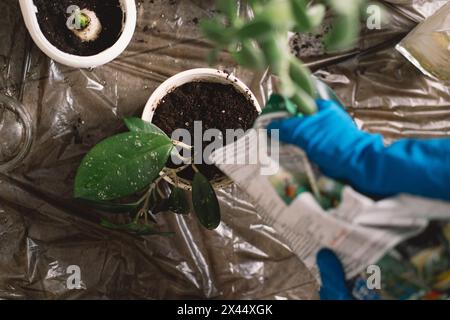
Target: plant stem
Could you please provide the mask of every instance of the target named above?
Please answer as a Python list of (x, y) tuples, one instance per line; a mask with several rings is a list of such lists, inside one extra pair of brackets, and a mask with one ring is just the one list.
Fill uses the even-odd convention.
[[(158, 178), (151, 184), (145, 194), (141, 198), (138, 202), (144, 201), (143, 207), (139, 211), (134, 219), (134, 223), (137, 223), (139, 221), (140, 217), (144, 216), (144, 223), (148, 225), (148, 214), (152, 215), (154, 221), (154, 217), (149, 211), (150, 205), (149, 207), (151, 197), (154, 193), (153, 192), (155, 189), (161, 198), (166, 198), (164, 194), (159, 187), (158, 183), (165, 177), (172, 175), (174, 180), (178, 181), (177, 173), (182, 171), (189, 167), (190, 163), (181, 167), (174, 169), (165, 167), (164, 170), (167, 172), (162, 172)], [(156, 201), (156, 195), (152, 198)]]
[(193, 170), (197, 173), (199, 173), (199, 169), (197, 168), (195, 164), (190, 165), (192, 166)]
[(160, 196), (161, 198), (165, 198), (165, 195), (164, 194), (160, 189), (158, 185), (156, 185), (156, 190)]
[(164, 172), (160, 175), (160, 178), (163, 178), (172, 174), (175, 174), (180, 172), (184, 170), (190, 166), (191, 166), (191, 164), (187, 164), (183, 166), (175, 169), (171, 168), (163, 168), (165, 169), (163, 170), (167, 172)]
[(156, 185), (154, 181), (149, 187), (149, 188), (145, 194), (141, 199), (140, 201), (143, 199), (145, 199), (143, 206), (136, 215), (134, 222), (137, 223), (142, 215), (144, 215), (145, 223), (148, 224), (148, 216), (147, 218), (149, 207), (150, 198), (152, 194), (153, 189), (157, 186)]
[(192, 150), (193, 148), (193, 147), (186, 144), (182, 142), (176, 140), (172, 140), (174, 145), (177, 146), (178, 146), (185, 149)]

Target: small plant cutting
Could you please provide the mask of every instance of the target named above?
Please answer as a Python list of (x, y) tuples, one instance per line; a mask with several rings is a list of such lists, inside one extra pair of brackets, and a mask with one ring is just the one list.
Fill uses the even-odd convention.
[[(195, 213), (202, 225), (209, 229), (214, 229), (218, 227), (221, 218), (219, 205), (215, 192), (208, 179), (186, 160), (187, 164), (175, 169), (165, 167), (171, 155), (181, 158), (176, 147), (187, 148), (192, 148), (178, 141), (171, 140), (161, 129), (150, 123), (137, 118), (127, 118), (125, 123), (129, 131), (115, 135), (104, 140), (95, 146), (84, 158), (78, 170), (75, 180), (75, 197), (100, 210), (109, 212), (126, 213), (130, 214), (133, 218), (131, 223), (119, 225), (106, 221), (102, 221), (102, 225), (111, 229), (123, 230), (140, 235), (162, 234), (167, 235), (171, 233), (161, 233), (154, 228), (155, 214), (161, 211), (169, 210), (178, 214), (188, 214), (190, 210), (189, 202), (184, 191), (177, 186), (177, 174), (188, 167), (192, 167), (195, 173), (192, 183), (192, 205)], [(160, 183), (165, 175), (170, 175), (175, 184), (167, 199)], [(139, 199), (130, 203), (126, 203), (122, 200), (133, 195), (138, 195)]]
[(51, 44), (62, 52), (80, 56), (94, 56), (114, 46), (123, 32), (126, 13), (123, 6), (123, 0), (60, 0), (56, 1), (40, 0), (33, 0), (33, 4), (38, 9), (35, 13), (40, 29), (45, 37)]
[(84, 42), (95, 41), (99, 36), (101, 32), (102, 28), (101, 24), (95, 12), (87, 9), (81, 9), (77, 5), (72, 5), (67, 8), (67, 14), (69, 14), (66, 24), (67, 28), (73, 32), (80, 40)]
[(284, 100), (288, 99), (290, 103), (284, 103), (285, 109), (293, 115), (314, 113), (317, 107), (314, 100), (317, 96), (315, 85), (310, 72), (298, 58), (291, 54), (288, 38), (291, 31), (301, 33), (312, 32), (321, 25), (328, 10), (334, 17), (332, 28), (324, 39), (326, 48), (331, 51), (337, 51), (345, 49), (354, 44), (359, 34), (360, 28), (360, 21), (367, 4), (367, 0), (321, 0), (317, 1), (301, 0), (251, 0), (243, 1), (251, 7), (253, 14), (252, 18), (244, 19), (237, 14), (239, 10), (237, 1), (217, 0), (217, 6), (221, 13), (213, 19), (202, 22), (201, 27), (205, 36), (214, 43), (215, 47), (211, 54), (211, 62), (215, 61), (217, 54), (222, 50), (228, 50), (238, 65), (251, 69), (264, 71), (268, 69), (279, 78), (279, 92)]

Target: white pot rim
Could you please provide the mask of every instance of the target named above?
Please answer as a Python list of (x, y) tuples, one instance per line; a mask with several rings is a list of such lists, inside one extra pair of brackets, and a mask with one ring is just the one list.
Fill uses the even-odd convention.
[(22, 13), (26, 26), (32, 38), (38, 47), (48, 56), (52, 59), (62, 64), (76, 68), (94, 68), (105, 64), (117, 58), (126, 48), (133, 37), (136, 26), (137, 16), (135, 0), (119, 0), (122, 4), (125, 16), (125, 24), (122, 33), (119, 38), (113, 46), (95, 55), (89, 56), (80, 56), (66, 53), (62, 51), (49, 42), (42, 32), (36, 15), (37, 9), (32, 0), (19, 0)]
[[(181, 72), (164, 81), (153, 93), (150, 97), (145, 107), (142, 115), (142, 119), (149, 122), (152, 122), (155, 111), (159, 103), (167, 94), (183, 84), (196, 81), (207, 81), (216, 82), (233, 85), (237, 90), (249, 98), (258, 113), (262, 111), (259, 103), (255, 96), (247, 86), (239, 79), (233, 75), (217, 69), (209, 68), (198, 68)], [(232, 180), (226, 176), (210, 181), (215, 189), (223, 188), (232, 184)], [(178, 186), (186, 190), (192, 190), (191, 182), (179, 177)], [(173, 185), (175, 185), (174, 181), (169, 176), (165, 175), (164, 180)]]

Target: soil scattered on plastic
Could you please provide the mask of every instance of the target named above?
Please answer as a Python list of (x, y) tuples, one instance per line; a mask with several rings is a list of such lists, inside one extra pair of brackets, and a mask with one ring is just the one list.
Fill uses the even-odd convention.
[[(113, 46), (122, 33), (123, 23), (124, 18), (122, 8), (119, 0), (60, 0), (56, 1), (42, 0), (34, 0), (34, 3), (38, 9), (37, 17), (41, 29), (45, 37), (56, 47), (62, 51), (71, 54), (82, 56), (89, 56), (97, 54)], [(67, 28), (66, 23), (69, 16), (66, 12), (69, 5), (76, 5), (82, 9), (87, 9), (95, 12), (102, 25), (102, 32), (97, 40), (88, 42), (83, 42), (71, 31)]]
[[(245, 131), (251, 128), (258, 115), (253, 103), (248, 96), (237, 91), (233, 85), (199, 81), (187, 83), (173, 90), (162, 99), (156, 109), (152, 122), (170, 136), (175, 129), (187, 129), (191, 135), (193, 145), (194, 133), (194, 121), (202, 121), (203, 134), (207, 129), (218, 129), (226, 138), (226, 129), (242, 129)], [(196, 165), (200, 172), (202, 173), (210, 180), (225, 176), (216, 166), (212, 165), (203, 164), (201, 165)], [(190, 167), (179, 174), (184, 179), (193, 180), (194, 172)], [(202, 150), (212, 142), (203, 142)], [(175, 165), (168, 165), (172, 167)]]

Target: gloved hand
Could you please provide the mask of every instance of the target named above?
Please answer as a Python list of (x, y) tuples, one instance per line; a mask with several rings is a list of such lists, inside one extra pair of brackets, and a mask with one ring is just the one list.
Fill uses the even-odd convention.
[(354, 299), (347, 286), (344, 269), (338, 257), (329, 249), (322, 249), (318, 252), (316, 260), (322, 284), (319, 292), (321, 300), (352, 300)]
[(370, 134), (359, 130), (350, 117), (335, 101), (317, 100), (319, 112), (315, 115), (303, 117), (296, 117), (271, 123), (268, 129), (280, 129), (280, 139), (284, 142), (297, 145), (307, 153), (311, 161), (317, 164), (324, 174), (336, 179), (344, 180), (363, 193), (381, 197), (404, 193), (446, 200), (450, 200), (450, 139), (402, 139), (385, 148), (381, 134)]
[(349, 282), (346, 281), (345, 271), (341, 262), (334, 252), (329, 249), (324, 248), (319, 251), (316, 258), (322, 285), (321, 285), (319, 294), (321, 300), (381, 300), (380, 294), (375, 290), (368, 288), (366, 278), (359, 276), (354, 280)]

